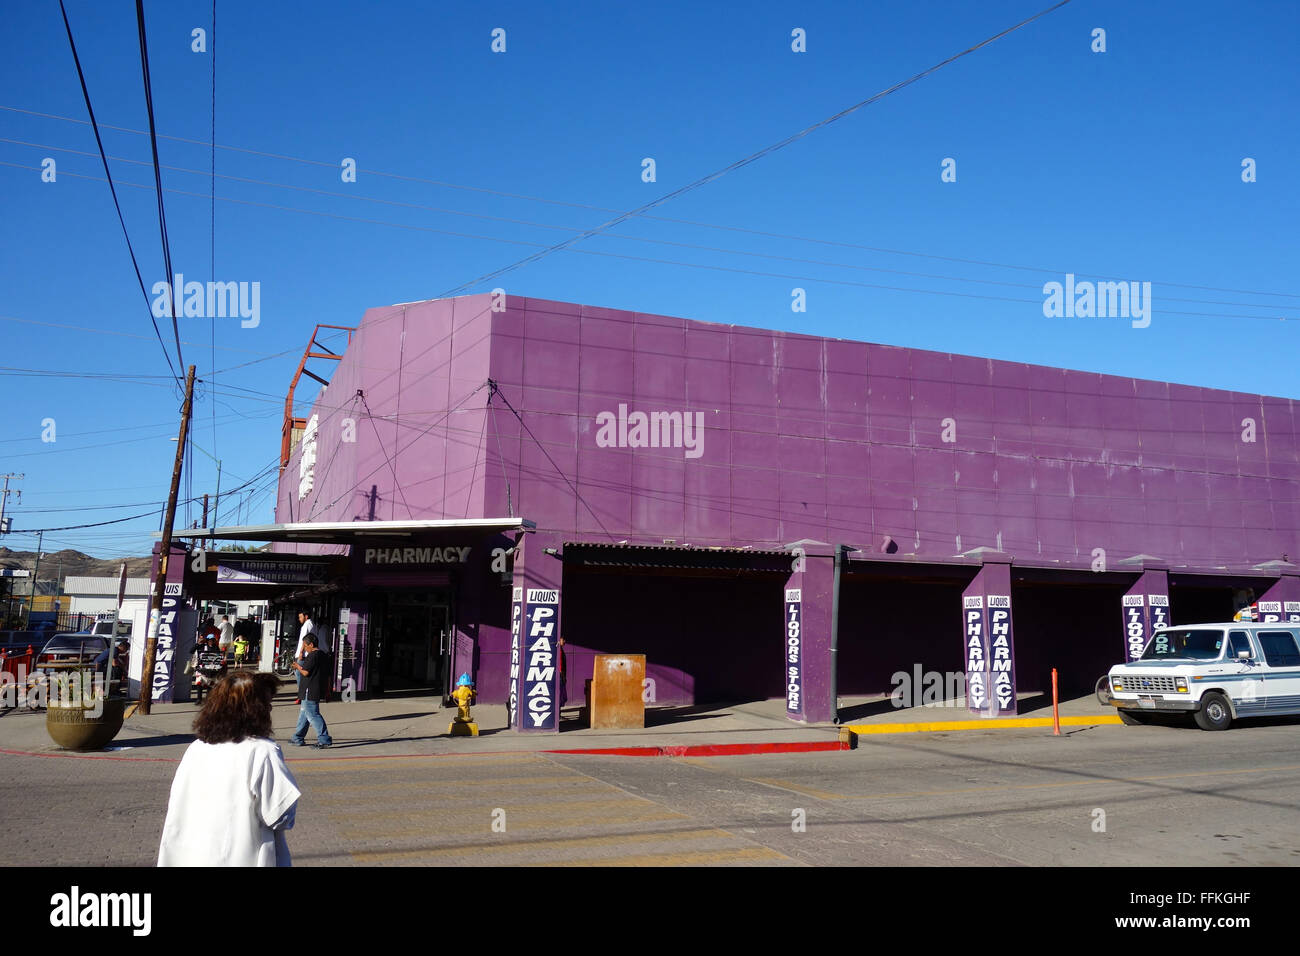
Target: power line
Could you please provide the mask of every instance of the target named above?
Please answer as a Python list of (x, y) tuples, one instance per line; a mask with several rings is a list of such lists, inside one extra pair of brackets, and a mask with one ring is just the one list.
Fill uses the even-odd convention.
[(146, 512), (123, 518), (87, 524), (60, 527), (56, 528), (32, 529), (26, 529), (21, 532), (26, 534), (43, 533), (54, 531), (75, 530), (86, 528), (93, 528), (122, 523), (133, 520), (137, 520), (144, 517), (151, 517), (155, 514), (156, 510)]
[[(984, 295), (936, 289), (906, 287), (798, 274), (782, 273), (611, 252), (589, 249), (567, 248), (563, 251), (577, 254), (770, 278), (891, 291), (1040, 305), (1043, 300)], [(364, 224), (377, 225), (442, 235), (516, 245), (550, 248), (541, 243), (445, 230), (429, 227), (391, 222), (227, 197), (217, 197), (222, 201), (242, 205), (273, 209)], [(1299, 317), (1237, 313), (1207, 313), (1162, 309), (1161, 315), (1215, 318), (1241, 318), (1268, 321), (1297, 321)], [(208, 198), (206, 194), (193, 193), (182, 190), (168, 189), (171, 193)], [(92, 180), (99, 178), (66, 172), (61, 175)], [(1, 161), (0, 165), (26, 169), (35, 168)], [(132, 183), (121, 184), (149, 190), (153, 187)], [(1242, 307), (1265, 308), (1251, 303), (1235, 303)], [(1274, 294), (1270, 293), (1254, 293), (1244, 290), (1225, 290), (1251, 294)]]
[[(160, 422), (129, 426), (121, 426), (97, 429), (93, 431), (78, 432), (74, 433), (66, 432), (60, 434), (59, 438), (78, 437), (128, 431), (136, 431), (148, 428), (174, 427), (174, 423), (164, 422)], [(34, 435), (18, 438), (0, 438), (0, 444), (36, 441), (40, 439)], [(246, 419), (252, 416), (241, 413), (237, 413), (224, 420), (233, 421)], [(84, 493), (84, 488), (74, 493)], [(101, 492), (107, 489), (96, 489)]]
[(443, 293), (443, 298), (458, 295), (481, 283), (495, 278), (598, 234), (624, 221), (716, 180), (730, 172), (751, 164), (773, 153), (934, 73), (953, 62), (1005, 36), (1067, 4), (1071, 0), (1060, 0), (1056, 4), (893, 86), (879, 92), (778, 142), (762, 149), (632, 210), (619, 215), (602, 224), (508, 265), (484, 274)]
[[(209, 277), (211, 281), (216, 282), (215, 259), (215, 212), (216, 206), (215, 183), (215, 119), (216, 97), (215, 39), (216, 27), (216, 0), (212, 0), (212, 25), (208, 46), (211, 59), (211, 109), (210, 186), (211, 199), (210, 204), (210, 266)], [(216, 314), (210, 317), (211, 325), (211, 379), (215, 384), (217, 372), (216, 367)], [(219, 452), (217, 445), (216, 409), (214, 401), (211, 407), (212, 417), (212, 433), (213, 455), (217, 456)]]
[[(0, 321), (14, 322), (37, 326), (55, 328), (79, 332), (147, 340), (148, 336), (115, 330), (78, 326), (30, 319), (14, 316), (0, 315)], [(256, 350), (226, 346), (217, 346), (217, 350), (262, 356), (255, 361), (264, 361), (300, 352), (300, 349), (290, 349), (275, 353), (266, 353)], [(327, 340), (335, 338), (345, 333), (334, 332), (322, 337)], [(202, 344), (183, 340), (181, 344), (198, 346)]]
[(143, 280), (124, 220), (120, 204), (111, 177), (98, 126), (95, 119), (84, 74), (78, 56), (63, 0), (59, 0), (66, 31), (87, 110), (115, 207), (139, 285), (149, 313), (151, 322), (174, 380), (179, 383), (179, 376), (171, 362), (153, 314), (151, 301), (145, 288)]
[(143, 0), (136, 0), (136, 10), (142, 73), (152, 155), (161, 243), (164, 263), (164, 276), (170, 293), (168, 297), (170, 303), (174, 336), (179, 366), (185, 366), (181, 350), (176, 299), (180, 291), (172, 287), (174, 275), (165, 212), (165, 207), (158, 152), (143, 4)]
[[(1039, 284), (919, 272), (812, 258), (783, 255), (616, 233), (605, 233), (598, 238), (644, 243), (731, 255), (952, 282), (1040, 290)], [(562, 232), (571, 232), (576, 228), (511, 217), (498, 216), (277, 182), (223, 174), (219, 178), (240, 183), (307, 193), (329, 197)], [(1060, 276), (1072, 271), (1075, 275), (1105, 278), (1107, 274), (1077, 270), (1059, 270), (888, 249), (858, 244), (685, 220), (671, 220), (647, 215), (645, 218), (791, 241), (806, 242), (873, 252), (913, 256), (944, 261)], [(1276, 305), (1162, 296), (1162, 301), (1267, 309)], [(0, 142), (81, 155), (94, 155), (79, 150), (0, 137)], [(267, 204), (269, 208), (315, 215), (335, 215), (312, 210)], [(1250, 295), (1288, 297), (1287, 294), (1241, 290), (1218, 290)], [(209, 175), (200, 170), (164, 165), (163, 169), (197, 175)], [(1181, 288), (1209, 288), (1152, 280), (1153, 285)], [(148, 162), (110, 155), (114, 161), (147, 166)], [(405, 225), (375, 220), (360, 220), (369, 223), (401, 228)], [(512, 241), (490, 236), (477, 236), (490, 241)], [(181, 190), (167, 189), (171, 192), (186, 195), (198, 195)], [(222, 201), (245, 202), (222, 197)], [(139, 184), (122, 183), (146, 189)], [(543, 247), (542, 243), (523, 243)], [(589, 206), (594, 209), (615, 210)]]
[[(1083, 269), (1059, 269), (882, 247), (689, 219), (641, 213), (634, 218), (777, 239), (963, 264), (1056, 275), (1072, 271), (1077, 275), (1110, 276), (1111, 272)], [(242, 177), (218, 174), (217, 178), (274, 188), (279, 188), (502, 222), (566, 231), (572, 228), (404, 202)], [(620, 209), (595, 204), (547, 198), (366, 168), (360, 168), (366, 175), (558, 206), (608, 213), (619, 213)], [(160, 134), (161, 138), (309, 165), (336, 168), (336, 163), (284, 155)], [(1300, 298), (1300, 293), (1284, 293), (1153, 280), (1163, 287), (1285, 298)], [(95, 155), (80, 150), (0, 137), (1, 142), (84, 155)], [(85, 121), (53, 114), (0, 105), (3, 110), (79, 124)], [(210, 175), (204, 171), (165, 165), (164, 169), (198, 175)], [(104, 124), (104, 128), (140, 135), (148, 135), (143, 131)], [(151, 165), (145, 161), (113, 156), (113, 160), (136, 165)], [(269, 208), (312, 214), (311, 211), (265, 204)], [(169, 189), (173, 193), (196, 196), (201, 194)], [(618, 236), (627, 239), (654, 241), (640, 237)]]
[[(580, 501), (592, 516), (605, 534), (612, 539), (615, 537), (605, 526), (595, 511), (581, 494), (571, 480), (563, 472), (542, 443), (536, 436), (520, 414), (509, 401), (495, 381), (489, 380), (491, 391), (489, 397), (493, 395), (499, 395), (506, 406), (555, 470), (568, 486), (576, 500)], [(520, 463), (522, 468), (522, 454)]]
[[(324, 488), (333, 464), (342, 456), (335, 454), (330, 456), (319, 482), (319, 487)], [(348, 414), (345, 419), (351, 416), (352, 409), (354, 408), (358, 397), (363, 394), (359, 388), (351, 400), (348, 409)], [(312, 512), (309, 512), (308, 521), (312, 516)], [(327, 417), (326, 421), (333, 417), (332, 415)], [(318, 434), (320, 424), (318, 418)]]
[[(379, 432), (375, 421), (375, 417), (371, 411), (363, 391), (358, 388), (357, 395), (361, 401), (367, 416), (371, 423), (381, 452), (384, 456), (392, 473), (394, 481), (394, 486), (408, 512), (408, 519), (414, 518), (413, 512), (405, 498), (402, 487), (397, 475), (395, 465), (392, 459), (388, 454), (382, 437)], [(395, 432), (395, 445), (396, 443), (396, 430)]]
[[(443, 421), (472, 398), (476, 393), (489, 386), (489, 382), (485, 381), (463, 397), (456, 405), (451, 407), (441, 416), (403, 447), (395, 450), (394, 456), (399, 455), (410, 448), (423, 437), (433, 430), (439, 423)], [(344, 498), (356, 492), (363, 483), (382, 470), (384, 466), (380, 465), (365, 475), (357, 479), (355, 483), (343, 493), (324, 506), (325, 512)], [(311, 513), (315, 513), (318, 503), (313, 505)]]

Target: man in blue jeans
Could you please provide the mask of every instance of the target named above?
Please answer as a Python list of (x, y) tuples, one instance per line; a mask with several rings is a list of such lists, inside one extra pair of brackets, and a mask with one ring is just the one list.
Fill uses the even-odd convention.
[(295, 746), (304, 746), (308, 726), (314, 729), (317, 735), (316, 749), (329, 748), (332, 744), (326, 724), (320, 712), (320, 702), (325, 698), (328, 676), (328, 666), (323, 653), (319, 650), (317, 638), (313, 632), (303, 636), (304, 652), (302, 659), (294, 662), (295, 668), (303, 679), (301, 706), (299, 720), (295, 731), (288, 742)]

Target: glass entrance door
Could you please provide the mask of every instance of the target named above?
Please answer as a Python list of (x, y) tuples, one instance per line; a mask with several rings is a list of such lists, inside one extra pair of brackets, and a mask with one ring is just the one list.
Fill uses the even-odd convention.
[(430, 688), (441, 693), (445, 691), (451, 625), (450, 612), (446, 595), (439, 591), (412, 590), (389, 591), (383, 630), (383, 649), (379, 662), (382, 674), (382, 686), (389, 691), (416, 688)]

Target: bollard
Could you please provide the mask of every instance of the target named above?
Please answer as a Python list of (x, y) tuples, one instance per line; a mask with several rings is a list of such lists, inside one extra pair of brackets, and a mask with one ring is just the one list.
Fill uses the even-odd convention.
[(1053, 721), (1053, 736), (1061, 736), (1059, 716), (1058, 683), (1058, 676), (1057, 669), (1053, 667), (1052, 672)]

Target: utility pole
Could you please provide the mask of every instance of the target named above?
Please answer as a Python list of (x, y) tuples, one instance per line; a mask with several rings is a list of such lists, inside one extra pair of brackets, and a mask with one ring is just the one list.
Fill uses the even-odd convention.
[[(3, 476), (4, 487), (0, 492), (0, 536), (8, 533), (12, 519), (5, 516), (6, 505), (8, 496), (11, 492), (9, 485), (10, 480), (21, 480), (25, 478), (25, 474), (17, 474), (11, 473)], [(8, 599), (6, 613), (2, 623), (7, 626), (11, 623), (13, 590), (13, 578), (8, 578), (5, 582), (7, 586), (6, 590)], [(16, 495), (17, 500), (21, 501), (21, 491), (16, 489), (12, 492)]]
[(36, 554), (30, 595), (29, 599), (25, 624), (25, 629), (30, 630), (30, 616), (34, 607), (34, 601), (38, 591), (39, 575), (39, 568), (43, 538), (43, 531), (38, 532), (38, 548)]
[(17, 474), (11, 473), (3, 476), (4, 485), (0, 492), (0, 535), (7, 533), (9, 528), (5, 515), (7, 498), (10, 493), (14, 493), (17, 500), (21, 500), (21, 490), (15, 489), (11, 492), (9, 485), (10, 480), (21, 480), (25, 478), (25, 474)]
[(155, 584), (142, 667), (139, 707), (139, 712), (146, 715), (151, 713), (152, 689), (158, 630), (160, 625), (175, 514), (188, 428), (191, 414), (195, 366), (191, 365), (188, 370), (173, 472), (162, 532), (158, 572)]

